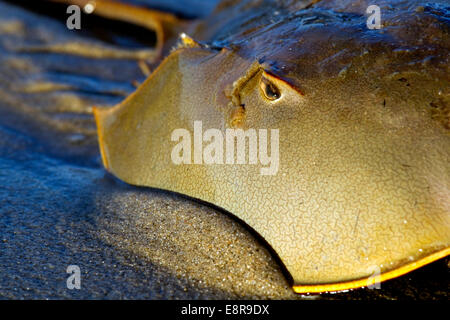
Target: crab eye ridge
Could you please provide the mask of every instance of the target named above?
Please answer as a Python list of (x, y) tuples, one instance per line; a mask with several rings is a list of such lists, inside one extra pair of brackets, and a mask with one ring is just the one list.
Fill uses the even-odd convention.
[(265, 98), (269, 100), (274, 101), (280, 98), (281, 97), (281, 93), (277, 86), (273, 83), (267, 78), (263, 75), (261, 77), (260, 84), (260, 88)]

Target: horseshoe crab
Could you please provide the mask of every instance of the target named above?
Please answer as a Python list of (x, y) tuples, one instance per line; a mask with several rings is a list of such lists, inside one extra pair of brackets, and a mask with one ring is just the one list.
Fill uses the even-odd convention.
[[(106, 169), (126, 183), (169, 190), (211, 203), (228, 211), (245, 222), (265, 239), (278, 255), (292, 277), (294, 290), (299, 293), (315, 293), (353, 289), (397, 277), (450, 254), (450, 125), (448, 61), (450, 40), (448, 18), (449, 10), (444, 1), (431, 4), (421, 1), (381, 1), (382, 29), (370, 30), (366, 27), (368, 1), (229, 1), (221, 2), (212, 14), (200, 20), (178, 22), (164, 15), (138, 13), (128, 9), (113, 17), (147, 25), (156, 31), (159, 40), (157, 47), (164, 59), (142, 85), (121, 104), (108, 110), (96, 108), (95, 113), (102, 159)], [(220, 149), (219, 137), (224, 137), (228, 129), (240, 129), (245, 133), (266, 129), (279, 129), (279, 165), (275, 174), (260, 174), (261, 164), (226, 162), (223, 151), (213, 163), (196, 162), (195, 157), (205, 158), (207, 141), (216, 154)], [(174, 131), (194, 132), (195, 121), (200, 121), (203, 129), (213, 130), (210, 135), (183, 141), (189, 147), (195, 142), (206, 147), (200, 153), (182, 147), (178, 149), (189, 161), (176, 164), (170, 155), (181, 134), (174, 138)], [(110, 16), (112, 1), (97, 1), (98, 14)], [(164, 44), (165, 35), (182, 33), (181, 39), (174, 48)]]

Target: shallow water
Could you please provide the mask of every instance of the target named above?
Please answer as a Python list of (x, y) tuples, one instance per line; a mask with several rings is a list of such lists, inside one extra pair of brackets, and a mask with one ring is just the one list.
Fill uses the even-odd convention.
[[(121, 101), (145, 76), (134, 59), (94, 59), (60, 53), (27, 50), (32, 47), (71, 42), (94, 44), (115, 51), (114, 46), (92, 36), (68, 31), (64, 26), (64, 20), (46, 16), (0, 1), (0, 298), (30, 299), (91, 298), (174, 299), (185, 298), (306, 298), (293, 294), (277, 260), (260, 239), (231, 216), (221, 211), (168, 192), (129, 186), (115, 179), (104, 171), (100, 162), (92, 113), (92, 105), (111, 106)], [(447, 299), (449, 273), (446, 260), (442, 260), (398, 279), (381, 284), (381, 290), (358, 290), (348, 293), (307, 297), (317, 299)], [(67, 290), (66, 285), (68, 265), (78, 265), (81, 270), (81, 290)]]

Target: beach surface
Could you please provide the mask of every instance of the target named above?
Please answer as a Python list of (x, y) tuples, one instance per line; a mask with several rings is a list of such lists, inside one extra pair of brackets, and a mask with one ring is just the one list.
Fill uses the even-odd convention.
[[(112, 106), (120, 102), (147, 78), (140, 62), (132, 57), (144, 44), (124, 34), (114, 35), (114, 30), (107, 33), (68, 30), (65, 23), (67, 15), (64, 11), (30, 8), (0, 1), (0, 299), (345, 299), (399, 299), (448, 300), (448, 260), (442, 260), (397, 279), (382, 283), (380, 290), (361, 289), (346, 293), (302, 296), (293, 293), (287, 275), (276, 256), (259, 236), (228, 213), (219, 209), (167, 191), (130, 186), (114, 178), (103, 169), (99, 153), (92, 106)], [(71, 275), (66, 272), (69, 265), (78, 265), (81, 272), (81, 289), (68, 290), (66, 280)], [(74, 48), (84, 53), (88, 48), (96, 48), (100, 55), (92, 58), (69, 52)], [(118, 43), (127, 43), (127, 47), (119, 47)]]

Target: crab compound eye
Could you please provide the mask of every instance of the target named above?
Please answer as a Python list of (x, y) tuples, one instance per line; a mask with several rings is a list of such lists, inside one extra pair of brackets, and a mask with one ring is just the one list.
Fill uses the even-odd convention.
[(281, 93), (277, 86), (273, 83), (266, 77), (263, 74), (261, 77), (260, 84), (260, 88), (265, 98), (272, 101), (279, 99), (281, 97)]

